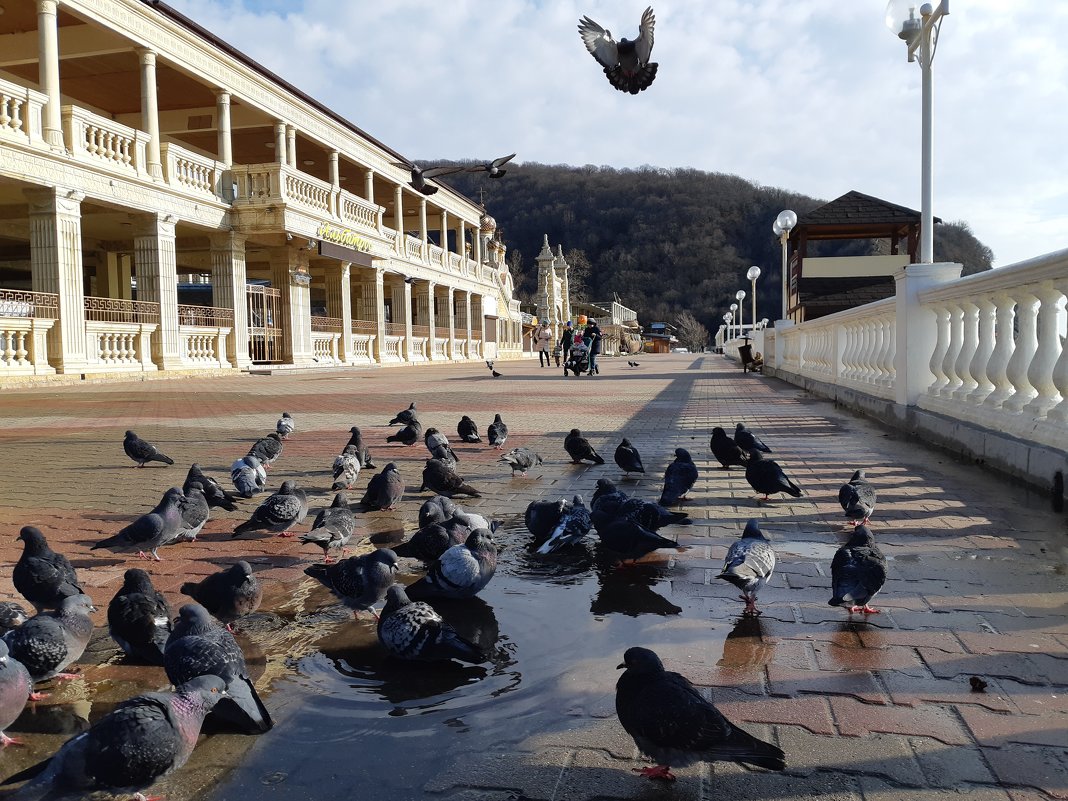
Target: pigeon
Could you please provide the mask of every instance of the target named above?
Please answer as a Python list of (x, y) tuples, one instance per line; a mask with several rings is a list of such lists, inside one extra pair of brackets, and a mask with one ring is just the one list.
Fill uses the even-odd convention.
[(0, 747), (23, 744), (18, 740), (7, 736), (4, 732), (20, 715), (31, 695), (33, 683), (27, 670), (19, 661), (9, 656), (8, 648), (5, 642), (0, 638)]
[(331, 551), (346, 552), (346, 546), (354, 533), (356, 524), (355, 517), (349, 507), (348, 499), (344, 492), (337, 492), (330, 507), (322, 510), (318, 513), (309, 532), (300, 535), (299, 539), (300, 543), (313, 543), (322, 548), (326, 561), (332, 561)]
[(533, 501), (529, 503), (525, 511), (524, 520), (526, 526), (533, 536), (535, 541), (547, 539), (556, 527), (566, 511), (570, 509), (572, 502), (564, 498), (554, 501)]
[(660, 658), (650, 649), (631, 646), (624, 654), (624, 661), (618, 668), (626, 668), (616, 685), (616, 711), (621, 724), (642, 752), (658, 763), (656, 767), (633, 769), (643, 776), (675, 781), (670, 766), (684, 767), (700, 761), (722, 761), (743, 763), (778, 771), (785, 770), (785, 755), (781, 749), (758, 739), (733, 725), (683, 675), (665, 670)]
[(785, 493), (795, 497), (801, 497), (802, 493), (799, 487), (789, 479), (775, 460), (763, 459), (760, 450), (754, 449), (749, 451), (749, 461), (745, 471), (746, 479), (752, 488), (756, 491), (764, 494), (764, 500), (768, 500), (769, 494)]
[(596, 527), (605, 526), (618, 519), (630, 519), (640, 524), (643, 528), (654, 532), (667, 525), (692, 523), (687, 512), (674, 512), (657, 503), (630, 496), (619, 490), (609, 479), (599, 479), (592, 500), (592, 519)]
[(639, 367), (640, 363), (636, 361), (630, 361), (628, 360), (627, 364), (631, 367)]
[(223, 489), (219, 482), (203, 473), (199, 464), (193, 463), (190, 468), (183, 486), (183, 492), (188, 492), (190, 485), (195, 482), (200, 484), (204, 495), (209, 507), (213, 508), (217, 507), (233, 512), (237, 508), (234, 503), (235, 499), (232, 495)]
[(457, 433), (461, 441), (467, 443), (476, 443), (481, 442), (476, 423), (468, 416), (463, 415), (457, 426)]
[(57, 611), (45, 611), (39, 613), (3, 636), (12, 657), (24, 665), (35, 683), (55, 677), (70, 678), (63, 670), (82, 656), (94, 628), (89, 614), (95, 610), (88, 596), (81, 594), (65, 598)]
[(722, 572), (716, 577), (725, 580), (739, 588), (742, 592), (741, 600), (745, 601), (744, 616), (752, 616), (761, 614), (756, 608), (757, 594), (767, 583), (774, 572), (776, 561), (776, 555), (769, 541), (761, 531), (757, 520), (749, 519), (741, 537), (731, 545), (726, 555)]
[(498, 378), (503, 376), (503, 374), (495, 370), (491, 370), (491, 374), (492, 378)]
[(250, 449), (248, 455), (256, 457), (265, 470), (269, 470), (272, 464), (278, 459), (282, 452), (283, 448), (281, 436), (277, 432), (272, 432), (254, 443)]
[(423, 431), (421, 423), (416, 419), (407, 424), (395, 434), (388, 436), (385, 442), (398, 442), (410, 447), (416, 443), (422, 436)]
[(418, 559), (427, 563), (434, 562), (449, 548), (465, 541), (466, 537), (454, 538), (453, 533), (462, 534), (464, 529), (457, 527), (446, 527), (443, 522), (430, 522), (420, 528), (407, 540), (393, 547), (393, 551), (400, 557)]
[(494, 368), (494, 361), (492, 360), (486, 360), (486, 367), (492, 371)]
[(487, 585), (495, 573), (497, 562), (497, 550), (489, 530), (477, 529), (470, 533), (464, 544), (451, 546), (429, 568), (425, 576), (407, 587), (408, 596), (415, 600), (434, 598), (462, 599), (473, 597)]
[[(506, 174), (507, 170), (500, 169), (518, 154), (514, 153), (507, 156), (497, 158), (487, 164), (474, 166), (468, 169), (469, 172), (475, 172), (486, 171), (491, 178), (499, 178)], [(492, 365), (492, 362), (487, 363)]]
[(195, 747), (204, 718), (225, 696), (225, 683), (219, 676), (205, 675), (178, 687), (175, 692), (144, 693), (122, 702), (88, 729), (69, 740), (46, 762), (9, 777), (4, 784), (31, 779), (10, 797), (14, 801), (36, 801), (46, 799), (95, 797), (104, 790), (111, 797), (136, 793), (136, 798), (147, 798), (139, 792), (186, 763)]
[(200, 482), (193, 481), (184, 491), (184, 495), (179, 501), (181, 517), (175, 536), (171, 542), (194, 542), (196, 538), (209, 518), (209, 505)]
[(438, 191), (438, 187), (427, 184), (428, 179), (435, 178), (464, 171), (466, 168), (462, 166), (440, 166), (421, 169), (417, 166), (401, 163), (394, 163), (395, 166), (410, 170), (410, 186), (424, 195), (428, 196), (434, 194)]
[(132, 430), (126, 430), (123, 445), (126, 455), (136, 463), (138, 468), (143, 467), (147, 462), (156, 461), (170, 465), (174, 465), (174, 460), (158, 451), (156, 447), (138, 437)]
[(448, 445), (439, 445), (431, 450), (431, 458), (438, 460), (444, 463), (452, 469), (455, 470), (458, 465), (458, 458)]
[(531, 449), (524, 447), (518, 447), (500, 456), (498, 461), (507, 464), (511, 469), (513, 478), (516, 474), (523, 475), (532, 467), (543, 464), (543, 458)]
[(186, 582), (181, 585), (180, 591), (195, 600), (217, 619), (228, 624), (255, 612), (261, 604), (263, 591), (248, 562), (243, 560), (235, 563), (228, 568), (210, 575), (199, 582)]
[(599, 529), (622, 517), (622, 508), (630, 498), (628, 494), (620, 490), (608, 479), (602, 478), (597, 480), (595, 490), (591, 500), (591, 515), (594, 526)]
[(331, 486), (331, 491), (352, 489), (358, 478), (362, 465), (355, 445), (346, 445), (342, 453), (333, 459), (332, 474), (333, 482)]
[(393, 585), (398, 563), (398, 554), (384, 547), (359, 556), (350, 557), (329, 565), (313, 565), (306, 568), (304, 572), (324, 585), (357, 615), (360, 610), (372, 610), (373, 605), (384, 598), (389, 587)]
[(182, 523), (182, 504), (184, 497), (181, 488), (173, 487), (166, 492), (158, 505), (150, 512), (143, 515), (111, 537), (94, 544), (90, 550), (107, 549), (114, 551), (127, 551), (136, 549), (139, 558), (144, 559), (152, 558), (158, 561), (163, 561), (156, 550), (163, 545), (173, 542)]
[(387, 425), (407, 425), (417, 420), (417, 412), (416, 403), (412, 402), (408, 408), (398, 413), (391, 419)]
[(354, 426), (349, 429), (351, 435), (347, 445), (351, 445), (355, 447), (362, 469), (373, 468), (377, 468), (374, 464), (369, 450), (363, 441), (359, 427)]
[(264, 490), (266, 483), (266, 471), (258, 458), (252, 455), (248, 455), (235, 461), (231, 467), (231, 478), (234, 485), (240, 495), (245, 498), (250, 498)]
[(875, 510), (877, 495), (875, 488), (866, 480), (865, 470), (861, 469), (854, 472), (851, 480), (840, 488), (838, 498), (847, 518), (854, 526), (868, 523), (870, 516)]
[(747, 454), (732, 438), (728, 436), (723, 428), (717, 426), (712, 432), (710, 443), (710, 448), (714, 456), (720, 463), (723, 469), (729, 469), (733, 465), (745, 467), (747, 463)]
[(434, 522), (442, 522), (452, 517), (458, 507), (449, 497), (438, 495), (424, 502), (420, 508), (418, 518), (420, 528)]
[(419, 489), (420, 492), (429, 489), (437, 494), (452, 497), (458, 494), (467, 495), (473, 497), (481, 497), (480, 492), (469, 485), (444, 461), (434, 458), (426, 461), (422, 476), (422, 484)]
[(866, 525), (860, 524), (855, 529), (847, 543), (836, 551), (831, 566), (833, 596), (828, 603), (833, 606), (845, 606), (850, 612), (879, 613), (877, 609), (870, 607), (870, 602), (884, 585), (886, 578), (886, 559), (876, 545), (871, 531)]
[(452, 449), (446, 436), (437, 429), (432, 427), (426, 430), (424, 438), (425, 443), (433, 458), (441, 458), (445, 461), (451, 460), (455, 463), (459, 462), (459, 458)]
[(603, 547), (618, 554), (626, 561), (635, 561), (660, 548), (678, 548), (678, 543), (649, 530), (632, 519), (618, 519), (596, 529)]
[(281, 486), (277, 492), (267, 498), (253, 513), (250, 520), (237, 526), (231, 537), (236, 537), (246, 532), (259, 531), (279, 532), (281, 536), (292, 536), (291, 527), (301, 523), (307, 515), (308, 505), (306, 493), (296, 485), (295, 481), (287, 480)]
[(29, 618), (27, 611), (19, 604), (14, 602), (0, 602), (0, 635), (1, 635), (19, 626)]
[(24, 526), (17, 537), (25, 543), (23, 553), (14, 567), (12, 577), (13, 586), (39, 612), (45, 609), (56, 609), (66, 597), (84, 594), (74, 569), (66, 557), (52, 550), (40, 530), (32, 526)]
[(487, 432), (489, 444), (498, 450), (502, 449), (505, 442), (508, 436), (508, 427), (503, 421), (500, 414), (495, 414), (494, 420), (488, 427)]
[(564, 448), (571, 457), (573, 464), (578, 464), (584, 460), (593, 462), (594, 464), (603, 465), (604, 460), (594, 449), (586, 438), (582, 436), (579, 429), (574, 428), (565, 436), (564, 443)]
[(985, 680), (978, 676), (969, 676), (969, 683), (971, 688), (971, 692), (978, 693), (984, 693), (989, 685)]
[[(538, 554), (545, 555), (581, 541), (590, 531), (592, 527), (590, 511), (585, 505), (583, 499), (580, 495), (575, 495), (570, 502), (564, 501), (556, 506), (560, 511), (556, 524), (552, 527), (544, 541), (540, 543), (536, 550)], [(531, 511), (528, 505), (528, 516)]]
[(644, 473), (646, 472), (641, 460), (640, 454), (627, 438), (623, 438), (622, 442), (617, 447), (614, 454), (614, 461), (627, 475), (631, 472)]
[(588, 51), (602, 67), (611, 85), (618, 90), (635, 94), (648, 88), (656, 77), (658, 63), (649, 61), (653, 45), (655, 19), (653, 11), (649, 6), (642, 15), (639, 30), (639, 36), (634, 41), (623, 38), (617, 43), (608, 30), (603, 28), (586, 15), (579, 21), (578, 30)]
[(405, 487), (402, 477), (396, 467), (395, 463), (391, 462), (386, 465), (380, 473), (372, 477), (367, 486), (365, 494), (360, 502), (364, 511), (379, 510), (391, 510), (403, 496)]
[(734, 439), (735, 443), (746, 453), (754, 449), (758, 450), (765, 453), (772, 453), (771, 449), (759, 438), (746, 428), (745, 423), (737, 423)]
[(212, 620), (205, 607), (192, 603), (182, 606), (164, 651), (164, 668), (168, 678), (176, 687), (204, 675), (218, 676), (226, 684), (226, 696), (215, 709), (215, 715), (239, 726), (248, 733), (262, 733), (274, 726), (270, 715), (257, 694), (248, 673), (244, 656), (232, 633)]
[(405, 660), (434, 661), (454, 659), (463, 662), (477, 664), (484, 661), (485, 657), (479, 648), (459, 635), (431, 606), (423, 602), (412, 602), (401, 585), (395, 584), (386, 591), (386, 603), (378, 622), (377, 631), (379, 641), (390, 654)]
[(295, 429), (295, 422), (292, 417), (288, 412), (283, 412), (281, 417), (276, 424), (276, 431), (283, 440), (288, 439)]
[(171, 630), (171, 610), (164, 597), (153, 585), (147, 572), (137, 568), (125, 571), (123, 584), (109, 604), (107, 614), (110, 635), (126, 655), (149, 665), (163, 666), (163, 650)]
[(674, 504), (682, 500), (686, 500), (686, 494), (694, 485), (698, 477), (698, 471), (688, 451), (678, 447), (675, 451), (675, 461), (668, 465), (665, 472), (663, 489), (659, 503), (665, 506)]

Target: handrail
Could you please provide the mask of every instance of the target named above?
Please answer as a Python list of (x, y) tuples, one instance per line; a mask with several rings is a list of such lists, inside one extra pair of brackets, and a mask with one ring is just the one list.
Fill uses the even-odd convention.
[(137, 301), (121, 299), (86, 296), (84, 300), (85, 319), (89, 321), (146, 324), (160, 324), (160, 307), (158, 303), (146, 301)]
[(0, 289), (0, 316), (13, 317), (27, 317), (41, 319), (58, 319), (58, 294), (44, 293), (20, 290), (10, 290)]

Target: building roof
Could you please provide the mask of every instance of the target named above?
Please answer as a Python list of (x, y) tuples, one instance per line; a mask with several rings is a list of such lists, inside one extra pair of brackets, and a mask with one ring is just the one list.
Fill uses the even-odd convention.
[(841, 225), (845, 224), (868, 225), (905, 224), (920, 221), (920, 212), (852, 190), (845, 194), (799, 217), (797, 225)]

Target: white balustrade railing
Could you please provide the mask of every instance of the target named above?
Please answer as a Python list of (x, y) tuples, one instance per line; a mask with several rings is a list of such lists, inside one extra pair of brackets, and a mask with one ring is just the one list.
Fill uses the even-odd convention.
[(0, 138), (13, 140), (32, 145), (43, 145), (42, 110), (47, 101), (47, 95), (5, 80), (0, 79)]
[(440, 337), (436, 336), (434, 339), (434, 360), (449, 360), (449, 339), (446, 337)]
[(86, 320), (87, 363), (94, 369), (112, 371), (154, 371), (158, 368), (152, 361), (151, 335), (157, 328), (157, 324), (111, 322), (91, 320)]
[(77, 106), (62, 106), (61, 116), (64, 138), (73, 158), (98, 164), (111, 171), (130, 176), (147, 176), (146, 150), (149, 137), (147, 133), (126, 126)]
[(341, 190), (340, 212), (342, 221), (358, 226), (377, 231), (380, 207), (367, 201), (344, 190)]
[(382, 362), (398, 362), (404, 360), (403, 350), (404, 336), (387, 334), (384, 338), (382, 345)]
[(179, 333), (181, 348), (181, 356), (183, 364), (193, 368), (228, 368), (232, 365), (227, 357), (227, 339), (232, 329), (228, 327), (188, 325), (179, 325)]
[(374, 348), (374, 344), (377, 337), (375, 334), (353, 332), (351, 335), (351, 343), (349, 357), (349, 362), (353, 364), (375, 364)]
[(406, 235), (405, 240), (406, 248), (406, 252), (409, 258), (419, 261), (423, 260), (423, 241), (410, 235)]
[(448, 254), (448, 264), (450, 269), (455, 272), (461, 272), (461, 267), (465, 260), (463, 260), (459, 254), (450, 252)]
[(340, 331), (316, 331), (311, 331), (313, 357), (318, 364), (341, 364), (340, 351), (340, 341), (342, 335)]
[(0, 378), (8, 376), (52, 374), (56, 371), (48, 365), (47, 333), (54, 327), (55, 320), (29, 317), (21, 317), (15, 318), (0, 316)]
[(424, 362), (429, 359), (428, 348), (429, 336), (419, 336), (413, 335), (410, 344), (410, 352), (409, 357), (411, 362)]
[(164, 142), (160, 146), (164, 180), (175, 189), (188, 193), (217, 197), (221, 186), (221, 179), (225, 166), (220, 162), (191, 152), (173, 143)]
[(456, 337), (453, 341), (452, 359), (457, 360), (461, 360), (465, 359), (465, 348), (467, 341), (466, 337)]
[(438, 246), (431, 243), (427, 245), (429, 250), (428, 258), (431, 263), (443, 263), (443, 250)]
[(332, 188), (330, 184), (296, 170), (280, 165), (283, 176), (284, 199), (289, 202), (332, 217)]

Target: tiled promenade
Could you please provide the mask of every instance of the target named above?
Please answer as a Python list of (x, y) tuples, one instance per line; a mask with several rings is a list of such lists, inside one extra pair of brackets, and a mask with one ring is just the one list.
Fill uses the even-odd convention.
[[(609, 653), (577, 653), (555, 693), (564, 697), (559, 723), (527, 738), (459, 756), (410, 788), (410, 798), (473, 799), (944, 799), (1027, 801), (1068, 797), (1068, 587), (1065, 520), (1034, 494), (841, 411), (784, 383), (742, 373), (719, 356), (640, 356), (640, 368), (605, 358), (600, 377), (567, 379), (532, 362), (497, 364), (505, 376), (494, 381), (482, 365), (454, 365), (285, 376), (174, 380), (13, 391), (0, 393), (0, 599), (16, 599), (10, 580), (21, 525), (36, 524), (75, 564), (98, 607), (99, 634), (82, 662), (84, 678), (67, 684), (8, 730), (29, 744), (0, 755), (0, 779), (50, 751), (80, 725), (136, 691), (165, 684), (160, 670), (125, 666), (107, 640), (104, 609), (133, 560), (87, 549), (148, 508), (196, 461), (226, 484), (228, 467), (287, 410), (299, 425), (272, 474), (271, 487), (290, 477), (314, 491), (313, 510), (328, 503), (329, 467), (354, 425), (361, 427), (379, 466), (396, 460), (410, 487), (399, 512), (359, 516), (365, 533), (413, 526), (425, 449), (384, 445), (389, 417), (415, 399), (424, 421), (453, 437), (460, 414), (471, 414), (483, 431), (496, 411), (510, 424), (512, 445), (530, 445), (547, 459), (528, 479), (510, 479), (490, 448), (461, 447), (462, 474), (485, 495), (467, 506), (510, 521), (503, 538), (523, 542), (516, 520), (530, 500), (591, 493), (597, 477), (620, 478), (610, 457), (623, 431), (642, 453), (650, 476), (623, 488), (650, 497), (675, 446), (689, 447), (702, 473), (688, 508), (696, 524), (670, 529), (688, 549), (661, 553), (667, 579), (660, 591), (680, 614), (641, 616), (642, 640), (614, 645)], [(312, 628), (286, 624), (328, 602), (301, 573), (319, 552), (279, 538), (230, 540), (229, 532), (255, 505), (246, 501), (237, 513), (215, 511), (197, 544), (163, 548), (163, 563), (145, 565), (177, 609), (180, 582), (240, 557), (250, 558), (267, 588), (266, 616), (243, 634), (267, 697), (279, 725), (262, 739), (212, 734), (165, 789), (171, 799), (197, 797), (222, 779), (221, 798), (401, 797), (346, 779), (347, 764), (337, 762), (302, 777), (288, 768), (283, 739), (300, 718), (310, 680), (293, 681), (294, 660), (342, 623), (339, 615)], [(639, 778), (629, 770), (642, 763), (613, 715), (615, 668), (626, 644), (645, 644), (710, 693), (725, 715), (785, 749), (788, 771), (776, 774), (721, 764), (684, 768), (671, 788)], [(828, 605), (830, 557), (845, 536), (837, 488), (860, 466), (881, 493), (871, 528), (889, 561), (889, 581), (867, 621)], [(744, 420), (765, 439), (806, 496), (757, 504), (741, 471), (719, 471), (707, 447), (712, 426), (732, 427)], [(760, 599), (763, 617), (741, 622), (736, 590), (715, 577), (727, 547), (750, 516), (759, 518), (779, 553), (779, 571)], [(176, 466), (133, 470), (120, 445), (129, 427), (176, 459)], [(610, 462), (604, 469), (568, 465), (561, 438), (578, 426)], [(271, 753), (285, 782), (240, 768), (228, 782), (223, 775), (232, 764), (258, 765)], [(349, 751), (354, 775), (365, 748), (355, 739)], [(988, 682), (985, 694), (970, 692), (970, 675)]]

